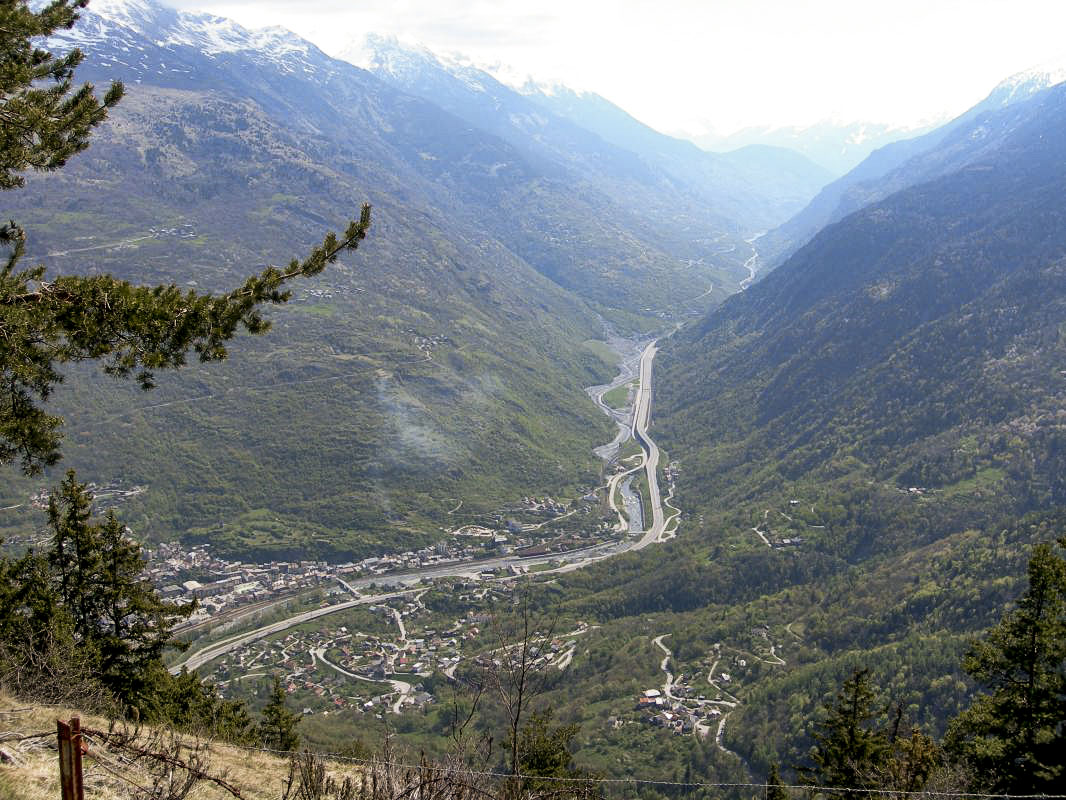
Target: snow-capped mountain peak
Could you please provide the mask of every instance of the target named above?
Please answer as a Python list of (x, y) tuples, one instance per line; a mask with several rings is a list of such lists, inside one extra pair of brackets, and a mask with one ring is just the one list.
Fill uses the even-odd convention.
[(153, 20), (160, 8), (147, 0), (96, 0), (91, 7), (91, 14), (131, 27), (142, 25), (147, 21)]
[(199, 48), (203, 53), (214, 54), (250, 50), (282, 56), (293, 53), (306, 54), (312, 45), (286, 29), (275, 26), (253, 30), (247, 29), (232, 20), (208, 15), (181, 14), (179, 17), (181, 24), (169, 31), (164, 44), (179, 44)]
[(360, 41), (355, 41), (337, 56), (343, 60), (371, 71), (398, 78), (417, 74), (427, 66), (442, 67), (435, 54), (423, 46), (415, 44), (402, 43), (395, 37), (369, 33)]
[(309, 67), (311, 53), (318, 50), (314, 45), (288, 30), (278, 27), (250, 30), (229, 19), (207, 14), (178, 11), (153, 0), (95, 0), (72, 30), (56, 32), (51, 41), (54, 46), (78, 46), (89, 52), (118, 51), (130, 53), (142, 49), (135, 40), (140, 36), (161, 48), (190, 48), (208, 57), (237, 52), (252, 53), (259, 59), (271, 61), (290, 71), (300, 66)]
[(434, 53), (422, 44), (402, 42), (395, 37), (369, 33), (360, 41), (354, 42), (336, 55), (340, 59), (374, 73), (394, 83), (404, 85), (416, 82), (423, 76), (437, 72), (447, 73), (475, 92), (486, 93), (494, 91), (492, 76), (475, 65), (463, 55)]
[(1066, 81), (1066, 52), (1058, 58), (1023, 71), (1009, 77), (994, 88), (985, 103), (989, 105), (1005, 106), (1022, 101), (1039, 92)]
[(520, 85), (515, 85), (514, 88), (523, 95), (550, 98), (566, 97), (576, 99), (593, 97), (594, 93), (588, 91), (576, 89), (557, 81), (539, 81), (528, 76)]

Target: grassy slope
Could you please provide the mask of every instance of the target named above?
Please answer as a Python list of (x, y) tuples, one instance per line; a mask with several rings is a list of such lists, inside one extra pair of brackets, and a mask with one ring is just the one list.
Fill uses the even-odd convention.
[[(108, 719), (69, 708), (29, 704), (0, 694), (0, 713), (3, 717), (5, 732), (24, 736), (43, 733), (47, 736), (4, 745), (19, 758), (22, 763), (0, 765), (0, 797), (4, 800), (49, 800), (60, 796), (58, 756), (54, 747), (56, 720), (80, 716), (83, 728), (108, 731)], [(223, 776), (249, 800), (274, 800), (282, 796), (288, 772), (288, 760), (265, 753), (252, 752), (216, 743), (210, 743), (206, 757), (209, 773)], [(122, 764), (120, 756), (90, 739), (89, 750), (83, 761), (86, 795), (101, 800), (121, 800), (139, 795), (132, 785), (151, 786), (152, 777), (141, 764)], [(193, 791), (192, 797), (210, 800), (233, 797), (218, 787), (202, 781)], [(327, 768), (332, 775), (356, 774), (350, 765), (327, 762)], [(145, 741), (155, 730), (145, 727), (141, 741)], [(186, 737), (189, 743), (196, 741), (193, 737)]]

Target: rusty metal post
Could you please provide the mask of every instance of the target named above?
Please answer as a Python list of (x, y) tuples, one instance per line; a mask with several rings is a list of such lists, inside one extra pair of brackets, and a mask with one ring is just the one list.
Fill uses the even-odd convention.
[(69, 725), (61, 720), (57, 720), (57, 730), (59, 761), (60, 780), (62, 796), (62, 800), (74, 800), (73, 767), (73, 752), (71, 730)]
[(87, 752), (87, 747), (81, 731), (79, 717), (74, 717), (70, 720), (71, 738), (71, 745), (73, 760), (74, 800), (84, 800), (83, 770), (82, 759), (83, 753)]
[(80, 718), (74, 717), (67, 723), (57, 719), (57, 731), (59, 758), (60, 780), (62, 795), (62, 800), (84, 800), (84, 793), (82, 767), (82, 756), (84, 745), (80, 728)]

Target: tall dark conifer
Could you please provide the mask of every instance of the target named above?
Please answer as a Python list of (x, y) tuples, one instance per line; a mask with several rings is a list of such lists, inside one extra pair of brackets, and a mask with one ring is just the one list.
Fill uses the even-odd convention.
[(97, 678), (125, 704), (139, 706), (145, 703), (151, 685), (157, 678), (162, 652), (170, 642), (170, 631), (174, 624), (192, 613), (193, 604), (177, 605), (162, 601), (142, 575), (144, 566), (140, 545), (128, 537), (125, 528), (111, 511), (102, 523), (93, 523), (91, 517), (92, 496), (71, 470), (49, 502), (49, 519), (53, 534), (48, 557), (56, 599), (71, 621), (75, 641), (94, 658)]
[(765, 800), (789, 800), (789, 796), (780, 778), (778, 765), (775, 761), (771, 766), (770, 772), (767, 781)]
[(953, 721), (947, 737), (948, 750), (974, 768), (982, 787), (998, 792), (1029, 794), (1066, 794), (1066, 561), (1060, 549), (1066, 546), (1066, 538), (1061, 538), (1058, 549), (1047, 543), (1036, 545), (1028, 566), (1029, 587), (1015, 608), (970, 649), (962, 666), (986, 689), (965, 712)]
[(120, 697), (143, 698), (154, 679), (153, 667), (161, 662), (162, 650), (171, 643), (170, 632), (174, 624), (191, 613), (194, 604), (176, 605), (162, 600), (142, 574), (145, 566), (139, 544), (128, 537), (126, 529), (110, 511), (103, 523), (95, 527), (95, 537), (100, 549), (99, 557), (100, 569), (98, 581), (98, 645), (101, 677)]
[[(804, 781), (813, 784), (852, 790), (875, 788), (890, 752), (886, 736), (874, 727), (873, 722), (876, 713), (868, 669), (854, 671), (838, 694), (835, 704), (828, 706), (826, 718), (817, 725), (813, 735), (816, 745), (811, 757), (816, 767), (805, 771)], [(847, 793), (851, 797), (863, 796), (852, 791)]]
[(295, 751), (299, 746), (300, 738), (296, 729), (300, 721), (300, 716), (289, 710), (286, 704), (286, 694), (279, 677), (274, 675), (270, 700), (263, 710), (259, 729), (262, 742), (265, 747), (281, 751)]
[(48, 556), (59, 600), (72, 620), (77, 637), (85, 643), (96, 639), (99, 597), (97, 584), (100, 566), (100, 547), (94, 539), (96, 531), (90, 523), (92, 499), (85, 484), (78, 483), (74, 471), (69, 471), (57, 491), (50, 496), (48, 507), (49, 524), (52, 531), (51, 547)]

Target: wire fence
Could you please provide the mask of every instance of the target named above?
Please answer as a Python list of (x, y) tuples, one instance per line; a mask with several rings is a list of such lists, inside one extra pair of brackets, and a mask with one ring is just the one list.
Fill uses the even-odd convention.
[[(539, 794), (518, 795), (533, 797), (578, 797), (625, 798), (655, 793), (672, 797), (714, 797), (749, 798), (786, 797), (790, 800), (810, 800), (814, 798), (887, 798), (945, 800), (1066, 800), (1066, 794), (1025, 794), (972, 792), (950, 789), (903, 790), (891, 788), (853, 788), (807, 784), (774, 784), (747, 782), (673, 780), (657, 778), (593, 776), (517, 776), (505, 771), (479, 768), (454, 760), (437, 764), (422, 758), (415, 764), (388, 749), (379, 757), (362, 757), (333, 752), (314, 752), (306, 750), (285, 750), (226, 743), (211, 744), (240, 752), (271, 755), (290, 762), (289, 773), (290, 783), (297, 763), (308, 759), (351, 765), (354, 776), (382, 773), (430, 776), (437, 782), (449, 777), (479, 786), (478, 795), (483, 798), (514, 797), (514, 793), (502, 791), (503, 787), (514, 787), (516, 782), (531, 781), (543, 789)], [(116, 745), (129, 748), (138, 736), (118, 735), (78, 728), (78, 721), (72, 718), (73, 738), (68, 729), (67, 742), (80, 739), (93, 746), (84, 750), (90, 761), (128, 786), (135, 794), (150, 798), (160, 798), (158, 790), (144, 785), (130, 767), (132, 761), (123, 762), (108, 755), (108, 749)], [(220, 785), (237, 798), (245, 798), (240, 789), (203, 771), (201, 761), (189, 769), (200, 769), (199, 777)], [(65, 764), (61, 756), (61, 774), (67, 775), (74, 764)], [(60, 722), (59, 745), (63, 743), (64, 723)], [(33, 734), (22, 739), (40, 738), (48, 734)], [(143, 754), (148, 752), (133, 743), (132, 748)], [(169, 756), (171, 766), (184, 763)], [(502, 788), (499, 795), (491, 789), (494, 785)], [(354, 794), (348, 800), (355, 800), (363, 795)], [(80, 773), (80, 758), (75, 769)]]
[[(971, 798), (975, 800), (1066, 800), (1066, 794), (1019, 794), (970, 792), (954, 790), (902, 790), (886, 788), (854, 788), (827, 786), (812, 784), (773, 784), (749, 782), (725, 782), (683, 781), (630, 777), (608, 777), (534, 776), (537, 781), (549, 783), (594, 784), (602, 786), (642, 786), (681, 790), (696, 790), (707, 789), (752, 791), (762, 795), (772, 788), (783, 789), (791, 795), (807, 797), (816, 794), (913, 798)], [(381, 763), (380, 759), (372, 757), (355, 757), (337, 753), (315, 751), (314, 756), (331, 761), (363, 766), (373, 766)], [(306, 751), (284, 750), (238, 745), (225, 745), (243, 751), (270, 754), (285, 758), (302, 755)], [(467, 774), (490, 779), (507, 780), (516, 777), (509, 772), (468, 768)], [(391, 765), (399, 769), (419, 769), (425, 765), (391, 761)]]

